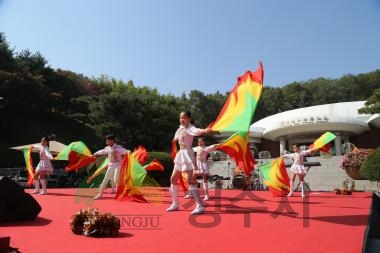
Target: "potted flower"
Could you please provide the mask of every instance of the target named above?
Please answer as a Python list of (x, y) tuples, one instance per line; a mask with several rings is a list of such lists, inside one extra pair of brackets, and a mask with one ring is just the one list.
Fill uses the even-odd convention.
[(373, 152), (373, 149), (356, 149), (344, 155), (341, 160), (340, 164), (340, 168), (345, 170), (348, 176), (356, 180), (362, 180), (365, 178), (361, 175), (360, 170), (361, 164), (365, 161), (368, 156)]

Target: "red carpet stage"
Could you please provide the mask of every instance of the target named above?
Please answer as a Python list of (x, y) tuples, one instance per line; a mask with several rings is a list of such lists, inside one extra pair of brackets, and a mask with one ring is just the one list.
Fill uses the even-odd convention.
[[(95, 196), (95, 189), (48, 189), (48, 196), (33, 195), (43, 209), (34, 221), (0, 224), (0, 236), (11, 236), (11, 246), (17, 248), (22, 252), (136, 252), (140, 253), (147, 252), (270, 252), (361, 252), (366, 227), (371, 203), (371, 192), (354, 192), (352, 196), (341, 196), (331, 192), (311, 192), (308, 198), (293, 197), (288, 199), (274, 198), (269, 191), (250, 191), (224, 190), (211, 192), (212, 199), (208, 203), (207, 213), (197, 216), (189, 216), (193, 206), (193, 200), (180, 199), (181, 211), (169, 213), (165, 211), (170, 202), (168, 188), (144, 188), (144, 194), (152, 203), (120, 202), (113, 199), (114, 194), (105, 194), (105, 199), (93, 200), (88, 196)], [(93, 238), (72, 234), (69, 225), (70, 218), (79, 208), (96, 207), (102, 212), (112, 212), (121, 218), (120, 235), (116, 238)]]

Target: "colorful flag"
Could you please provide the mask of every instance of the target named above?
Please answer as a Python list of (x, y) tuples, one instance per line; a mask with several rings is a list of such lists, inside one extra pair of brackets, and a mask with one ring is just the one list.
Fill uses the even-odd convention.
[(309, 146), (309, 149), (315, 149), (320, 151), (320, 152), (329, 154), (331, 145), (328, 143), (330, 142), (336, 138), (336, 137), (333, 133), (329, 132), (325, 132), (324, 134), (319, 137), (316, 141)]
[[(187, 178), (187, 174), (184, 172), (182, 172), (181, 175), (181, 177), (179, 177), (179, 184), (181, 187), (185, 192), (189, 190), (189, 186)], [(172, 148), (171, 153), (173, 161), (174, 161), (175, 158), (177, 153), (177, 146), (175, 141), (172, 141)]]
[(108, 168), (109, 159), (107, 158), (105, 158), (103, 162), (100, 163), (100, 164), (94, 173), (87, 179), (87, 183), (89, 183), (95, 178), (98, 176), (104, 171)]
[(148, 153), (146, 149), (142, 146), (140, 145), (139, 147), (134, 150), (133, 154), (136, 159), (137, 159), (140, 164), (145, 164), (148, 158)]
[(132, 201), (132, 200), (140, 202), (147, 202), (137, 188), (142, 186), (147, 172), (137, 160), (134, 153), (128, 153), (123, 157), (121, 166), (120, 171), (119, 179), (117, 187), (117, 192), (115, 198), (118, 200)]
[(75, 171), (92, 163), (97, 159), (93, 157), (91, 152), (83, 142), (79, 141), (76, 142), (72, 142), (60, 152), (55, 159), (56, 160), (68, 160), (68, 164), (66, 167), (66, 171), (70, 172), (75, 170)]
[(27, 185), (32, 185), (34, 180), (34, 171), (33, 162), (31, 154), (32, 150), (33, 147), (31, 145), (30, 147), (23, 149), (23, 153), (26, 165), (26, 167), (28, 175), (28, 180)]
[(155, 159), (153, 159), (150, 163), (146, 164), (143, 168), (148, 171), (154, 171), (152, 170), (159, 171), (164, 171), (164, 166), (159, 160)]
[(219, 115), (215, 121), (208, 126), (214, 131), (235, 132), (243, 131), (248, 131), (250, 125), (258, 102), (262, 92), (264, 73), (262, 63), (260, 62), (258, 70), (255, 72), (248, 71), (242, 76), (238, 78), (238, 82), (232, 90)]
[(290, 180), (286, 170), (286, 165), (285, 167), (284, 159), (280, 157), (267, 164), (259, 166), (259, 169), (264, 179), (264, 183), (268, 186), (269, 190), (272, 192), (273, 196), (285, 196), (289, 193), (290, 189)]
[(236, 163), (237, 167), (238, 167), (247, 175), (251, 175), (252, 172), (256, 163), (252, 155), (251, 151), (249, 147), (249, 132), (237, 132), (230, 137), (222, 143), (217, 145), (216, 149), (221, 151), (227, 154), (232, 158), (233, 158)]
[(171, 154), (173, 160), (173, 162), (175, 158), (177, 153), (177, 145), (175, 141), (172, 141), (172, 145)]

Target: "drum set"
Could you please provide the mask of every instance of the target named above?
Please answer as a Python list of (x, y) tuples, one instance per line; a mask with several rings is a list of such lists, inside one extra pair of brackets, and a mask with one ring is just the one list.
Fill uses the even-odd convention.
[(233, 173), (232, 186), (233, 184), (234, 189), (249, 190), (260, 190), (258, 191), (268, 190), (267, 186), (263, 183), (263, 178), (259, 169), (250, 175), (250, 176), (245, 174), (241, 169), (237, 167), (237, 168), (234, 169), (232, 173)]

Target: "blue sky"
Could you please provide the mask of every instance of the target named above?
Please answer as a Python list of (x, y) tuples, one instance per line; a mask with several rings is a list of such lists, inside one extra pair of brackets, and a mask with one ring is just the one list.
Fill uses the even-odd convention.
[(346, 74), (366, 73), (380, 68), (380, 0), (330, 0), (314, 1), (292, 0), (283, 1), (275, 0), (129, 0), (0, 0), (0, 31), (5, 33), (10, 44), (18, 52), (23, 49), (28, 49), (34, 52), (40, 51), (52, 67), (66, 69), (92, 77), (98, 77), (103, 74), (125, 81), (132, 80), (138, 86), (147, 86), (158, 89), (160, 93), (179, 95), (194, 89), (200, 90), (206, 93), (225, 92), (230, 90), (236, 82), (237, 77), (247, 70), (256, 70), (259, 61), (263, 61), (265, 73), (264, 85), (276, 87), (296, 81), (306, 81), (317, 77), (338, 78)]

